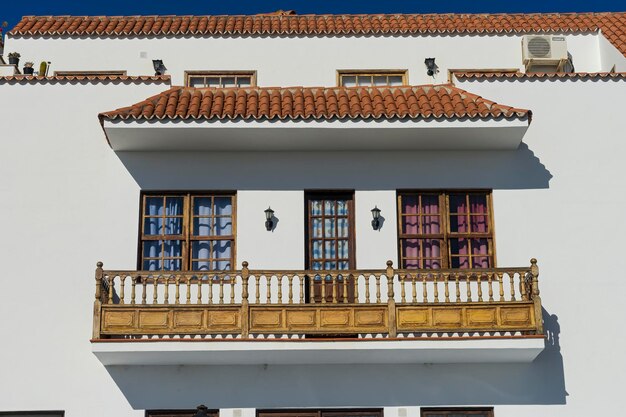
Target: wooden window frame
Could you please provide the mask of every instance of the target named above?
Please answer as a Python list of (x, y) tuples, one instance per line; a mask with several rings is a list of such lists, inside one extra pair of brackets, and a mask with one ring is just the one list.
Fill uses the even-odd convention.
[(355, 215), (354, 213), (355, 203), (354, 199), (355, 195), (354, 190), (340, 190), (336, 191), (304, 191), (305, 204), (304, 206), (305, 214), (305, 242), (306, 246), (305, 261), (306, 269), (311, 269), (313, 248), (311, 234), (312, 220), (310, 206), (310, 200), (321, 199), (340, 199), (345, 196), (349, 202), (348, 207), (349, 211), (348, 216), (348, 222), (349, 232), (348, 240), (349, 248), (348, 252), (349, 260), (349, 270), (356, 270), (355, 229)]
[[(451, 268), (452, 260), (450, 239), (468, 239), (468, 254), (470, 269), (475, 269), (472, 264), (471, 239), (478, 239), (483, 238), (488, 240), (488, 252), (486, 256), (491, 260), (490, 268), (497, 268), (496, 245), (496, 235), (493, 206), (493, 190), (487, 189), (427, 189), (419, 190), (412, 189), (408, 190), (398, 190), (396, 198), (397, 220), (397, 244), (399, 268), (405, 269), (404, 258), (402, 251), (402, 239), (440, 239), (442, 243), (440, 250), (443, 255), (441, 259), (441, 269)], [(425, 194), (438, 195), (440, 211), (440, 228), (443, 232), (436, 234), (406, 234), (402, 232), (402, 195), (416, 195)], [(485, 194), (486, 200), (488, 223), (488, 233), (472, 232), (460, 233), (450, 231), (450, 196), (454, 194)], [(471, 211), (466, 215), (471, 219)]]
[(443, 414), (444, 416), (454, 414), (462, 414), (467, 416), (484, 415), (488, 417), (494, 417), (494, 411), (493, 407), (468, 407), (464, 408), (460, 407), (454, 407), (450, 408), (422, 408), (420, 411), (420, 417), (432, 417), (433, 415), (437, 417), (441, 416)]
[(291, 417), (295, 414), (299, 417), (356, 417), (377, 415), (377, 417), (384, 417), (384, 410), (380, 408), (370, 408), (366, 409), (299, 409), (277, 410), (257, 410), (256, 417)]
[[(192, 255), (191, 242), (199, 240), (228, 240), (232, 242), (231, 247), (231, 270), (236, 270), (237, 216), (237, 193), (234, 191), (197, 191), (141, 191), (140, 196), (139, 207), (138, 248), (137, 266), (138, 270), (143, 270), (143, 242), (151, 240), (182, 240), (181, 256), (182, 258), (180, 271), (192, 271)], [(194, 217), (192, 200), (197, 197), (231, 197), (231, 204), (232, 234), (225, 236), (194, 236), (193, 231), (193, 221)], [(182, 231), (182, 235), (144, 235), (145, 215), (145, 205), (148, 197), (183, 197)], [(210, 217), (218, 217), (214, 215)]]
[(103, 70), (101, 71), (97, 70), (92, 71), (55, 71), (53, 76), (127, 76), (127, 70)]
[[(350, 69), (348, 70), (336, 70), (336, 83), (338, 87), (344, 87), (342, 84), (342, 77), (347, 76), (372, 76), (370, 77), (379, 76), (402, 76), (402, 86), (408, 86), (408, 69), (366, 69), (360, 70)], [(391, 87), (388, 84), (383, 86), (370, 86), (373, 87)], [(357, 88), (360, 86), (355, 86), (353, 87), (346, 87), (349, 88)], [(367, 88), (368, 86), (361, 88)], [(396, 87), (401, 87), (399, 86), (393, 86)]]
[[(195, 70), (191, 71), (185, 71), (185, 87), (191, 87), (190, 80), (193, 77), (230, 77), (250, 77), (250, 87), (218, 87), (221, 88), (251, 88), (257, 86), (257, 71), (253, 70), (229, 71), (207, 70)], [(196, 87), (199, 88), (212, 88), (207, 86), (208, 87)]]

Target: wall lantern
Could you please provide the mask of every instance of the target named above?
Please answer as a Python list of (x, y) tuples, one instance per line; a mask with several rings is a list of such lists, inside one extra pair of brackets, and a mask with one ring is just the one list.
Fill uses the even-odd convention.
[(197, 407), (197, 411), (194, 415), (193, 417), (209, 417), (208, 410), (208, 408), (204, 405), (200, 405), (198, 406)]
[(426, 66), (428, 76), (432, 76), (435, 74), (437, 67), (435, 63), (435, 58), (426, 58), (424, 62)]
[(266, 217), (265, 226), (267, 231), (271, 231), (274, 225), (273, 218), (274, 211), (269, 206), (265, 211), (264, 209), (265, 217)]
[(158, 59), (159, 60), (153, 60), (153, 66), (155, 71), (155, 75), (157, 76), (164, 75), (167, 69), (164, 65), (162, 60)]
[(378, 230), (380, 227), (380, 216), (381, 210), (377, 208), (377, 206), (371, 210), (371, 211), (373, 219), (371, 223), (372, 225), (373, 230)]

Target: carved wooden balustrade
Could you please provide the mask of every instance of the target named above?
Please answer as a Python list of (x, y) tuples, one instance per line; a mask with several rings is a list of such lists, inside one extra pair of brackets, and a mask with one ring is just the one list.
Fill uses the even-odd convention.
[(370, 338), (416, 337), (435, 334), (440, 336), (486, 334), (543, 334), (536, 259), (532, 259), (529, 267), (518, 268), (422, 270), (394, 270), (390, 260), (386, 269), (339, 271), (250, 270), (246, 261), (238, 271), (201, 272), (105, 271), (99, 262), (96, 271), (93, 338), (187, 337), (256, 338), (349, 337)]

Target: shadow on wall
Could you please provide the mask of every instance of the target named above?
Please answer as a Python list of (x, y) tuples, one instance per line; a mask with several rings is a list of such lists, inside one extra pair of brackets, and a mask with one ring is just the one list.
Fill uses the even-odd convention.
[(520, 405), (565, 404), (566, 398), (562, 357), (560, 353), (558, 318), (543, 311), (547, 338), (545, 350), (530, 364), (363, 365), (251, 366), (109, 366), (108, 371), (134, 409), (159, 409), (192, 408), (201, 403), (217, 408), (339, 407), (424, 406), (480, 404), (487, 405)]
[(141, 188), (145, 190), (168, 189), (211, 189), (264, 190), (342, 189), (376, 190), (413, 188), (481, 188), (504, 189), (533, 189), (548, 188), (552, 175), (528, 147), (523, 143), (516, 151), (376, 152), (138, 152), (118, 152), (117, 155)]

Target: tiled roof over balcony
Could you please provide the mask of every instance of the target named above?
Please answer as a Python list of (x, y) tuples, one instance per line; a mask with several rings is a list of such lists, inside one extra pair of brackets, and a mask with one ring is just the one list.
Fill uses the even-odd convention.
[(311, 87), (202, 89), (175, 87), (131, 106), (100, 114), (100, 119), (113, 120), (118, 119), (127, 120), (176, 119), (215, 120), (227, 119), (250, 120), (262, 120), (389, 119), (469, 119), (476, 120), (511, 119), (523, 120), (530, 119), (530, 111), (499, 104), (450, 85), (435, 85), (375, 88)]
[(436, 34), (482, 34), (552, 32), (601, 32), (619, 51), (626, 55), (626, 13), (551, 13), (547, 14), (391, 14), (353, 15), (278, 15), (274, 14), (215, 16), (26, 16), (8, 33), (13, 36), (103, 36), (107, 37), (126, 36), (249, 36), (293, 35), (316, 36)]

